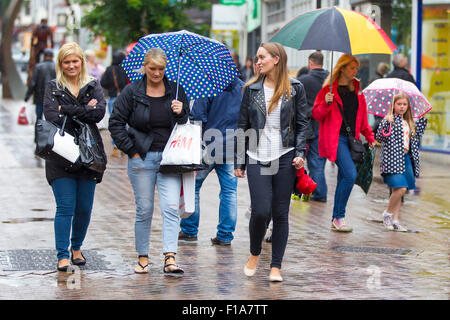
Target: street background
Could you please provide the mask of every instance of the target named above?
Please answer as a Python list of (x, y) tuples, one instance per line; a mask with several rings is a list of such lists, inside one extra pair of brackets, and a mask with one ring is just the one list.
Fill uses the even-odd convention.
[[(421, 179), (417, 181), (418, 191), (406, 195), (401, 211), (401, 220), (413, 232), (399, 233), (386, 231), (381, 221), (381, 214), (387, 205), (389, 195), (386, 186), (381, 183), (377, 160), (374, 169), (374, 180), (368, 196), (356, 185), (349, 201), (346, 221), (355, 229), (350, 235), (330, 231), (330, 224), (337, 169), (327, 162), (326, 170), (328, 189), (328, 203), (292, 201), (290, 213), (290, 233), (282, 269), (283, 283), (268, 282), (271, 246), (265, 243), (256, 275), (250, 280), (242, 273), (249, 254), (248, 219), (245, 213), (250, 203), (246, 179), (240, 179), (238, 187), (238, 218), (235, 238), (230, 247), (211, 246), (210, 238), (215, 236), (218, 219), (219, 189), (217, 177), (213, 172), (208, 176), (201, 190), (201, 216), (198, 243), (180, 243), (177, 261), (186, 271), (182, 278), (164, 277), (161, 237), (161, 217), (158, 201), (156, 201), (151, 236), (149, 275), (138, 275), (133, 272), (137, 259), (134, 247), (134, 223), (135, 211), (134, 198), (126, 171), (126, 157), (110, 159), (102, 183), (97, 186), (91, 223), (83, 248), (88, 264), (73, 275), (57, 272), (53, 225), (55, 206), (53, 194), (46, 180), (43, 161), (34, 157), (33, 125), (17, 125), (17, 117), (23, 101), (2, 99), (0, 107), (0, 299), (191, 299), (195, 300), (268, 299), (448, 299), (450, 291), (449, 249), (450, 207), (450, 174), (447, 167), (427, 161), (423, 162)], [(108, 130), (103, 130), (102, 134), (108, 155), (112, 149)]]

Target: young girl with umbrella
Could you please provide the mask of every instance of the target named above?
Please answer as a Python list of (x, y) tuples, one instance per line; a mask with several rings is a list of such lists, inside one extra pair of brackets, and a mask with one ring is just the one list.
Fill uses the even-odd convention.
[(380, 171), (384, 181), (392, 191), (387, 208), (383, 214), (383, 221), (384, 225), (387, 229), (406, 233), (407, 229), (399, 223), (399, 213), (401, 205), (401, 200), (406, 191), (415, 188), (415, 177), (419, 176), (420, 163), (419, 160), (419, 142), (423, 134), (427, 124), (427, 119), (422, 117), (415, 123), (413, 119), (410, 100), (406, 94), (401, 93), (393, 97), (392, 105), (389, 112), (381, 122), (376, 135), (376, 140), (381, 143), (381, 152)]

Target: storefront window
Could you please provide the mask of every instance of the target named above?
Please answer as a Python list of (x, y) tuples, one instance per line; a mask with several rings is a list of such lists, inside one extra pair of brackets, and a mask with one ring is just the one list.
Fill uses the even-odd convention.
[(431, 104), (433, 109), (427, 115), (429, 122), (422, 143), (422, 148), (426, 150), (450, 153), (450, 67), (449, 63), (450, 59), (449, 55), (450, 51), (450, 29), (449, 25), (450, 11), (450, 5), (444, 4), (442, 5), (424, 5), (423, 9), (422, 62), (421, 79), (422, 77), (422, 91), (425, 95)]

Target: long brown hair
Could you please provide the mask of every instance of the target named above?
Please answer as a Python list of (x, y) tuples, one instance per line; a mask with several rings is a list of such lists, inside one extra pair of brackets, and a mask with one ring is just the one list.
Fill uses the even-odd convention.
[[(270, 104), (268, 110), (269, 115), (277, 106), (279, 100), (284, 94), (289, 99), (292, 91), (289, 74), (287, 66), (287, 56), (286, 52), (283, 47), (278, 43), (263, 43), (259, 46), (263, 48), (273, 57), (279, 57), (279, 62), (275, 66), (275, 88), (274, 93), (270, 101)], [(246, 83), (245, 86), (246, 87), (261, 80), (265, 75), (259, 73), (259, 74)]]
[(415, 134), (415, 130), (416, 126), (412, 115), (411, 104), (409, 98), (406, 94), (402, 93), (398, 93), (400, 94), (395, 95), (393, 99), (391, 107), (389, 111), (389, 114), (393, 116), (395, 115), (395, 106), (394, 108), (396, 101), (397, 101), (401, 99), (406, 99), (407, 101), (408, 106), (407, 110), (403, 116), (404, 120), (407, 121), (408, 125), (409, 125), (410, 131), (409, 137), (410, 137)]
[[(332, 84), (336, 79), (340, 77), (342, 70), (343, 69), (353, 62), (357, 62), (358, 68), (360, 64), (357, 58), (349, 54), (343, 54), (339, 59), (336, 65), (333, 69), (332, 75), (329, 75), (324, 82), (323, 87), (330, 86), (330, 80)], [(350, 82), (349, 87), (350, 91), (354, 91), (354, 87), (353, 82)], [(329, 77), (332, 76), (332, 79)]]

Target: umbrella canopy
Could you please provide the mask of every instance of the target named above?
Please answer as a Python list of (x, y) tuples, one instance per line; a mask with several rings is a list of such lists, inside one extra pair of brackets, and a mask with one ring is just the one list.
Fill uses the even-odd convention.
[(419, 118), (421, 117), (432, 109), (431, 105), (427, 99), (413, 83), (401, 79), (393, 78), (382, 78), (374, 81), (365, 89), (363, 91), (366, 101), (368, 109), (368, 113), (383, 117), (387, 114), (391, 107), (394, 96), (400, 93), (408, 95), (411, 104), (412, 114), (414, 118)]
[(168, 79), (175, 82), (183, 87), (189, 100), (214, 96), (219, 94), (239, 75), (228, 48), (218, 41), (197, 34), (182, 30), (182, 31), (157, 34), (152, 34), (142, 38), (138, 42), (124, 60), (122, 66), (131, 82), (137, 81), (144, 76), (136, 71), (142, 66), (145, 54), (150, 49), (156, 47), (161, 48), (167, 56), (168, 60), (165, 73)]
[(335, 7), (314, 10), (301, 14), (282, 27), (273, 37), (269, 42), (277, 42), (283, 45), (300, 50), (327, 50), (348, 53), (353, 55), (362, 54), (392, 54), (396, 47), (382, 29), (373, 21), (366, 16), (358, 12)]
[(134, 42), (130, 43), (130, 44), (126, 46), (125, 50), (127, 54), (129, 54), (137, 43), (138, 42)]

